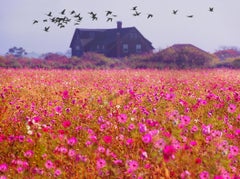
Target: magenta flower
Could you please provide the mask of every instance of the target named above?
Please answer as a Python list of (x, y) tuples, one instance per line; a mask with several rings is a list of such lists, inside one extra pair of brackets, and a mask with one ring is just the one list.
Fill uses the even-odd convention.
[(72, 158), (72, 156), (73, 158), (76, 154), (75, 150), (71, 149), (68, 151), (68, 156)]
[(125, 123), (127, 120), (127, 115), (125, 114), (120, 114), (120, 116), (119, 114), (117, 118), (119, 123)]
[(45, 163), (45, 167), (48, 169), (50, 169), (54, 167), (53, 164), (53, 162), (49, 160), (48, 159)]
[(110, 144), (112, 141), (112, 136), (104, 136), (103, 139), (106, 144)]
[(8, 168), (8, 165), (6, 163), (2, 163), (1, 165), (0, 163), (0, 172), (6, 172)]
[(62, 107), (61, 106), (57, 106), (55, 107), (55, 111), (57, 114), (61, 114), (62, 112)]
[(231, 158), (238, 155), (239, 151), (239, 148), (236, 146), (230, 146), (229, 149), (229, 158)]
[(227, 111), (230, 113), (234, 113), (236, 110), (236, 105), (232, 104), (229, 104)]
[(127, 163), (128, 168), (127, 173), (131, 173), (137, 170), (139, 165), (138, 166), (138, 162), (134, 160), (128, 160)]
[(200, 173), (199, 176), (200, 179), (209, 179), (210, 177), (209, 178), (209, 173), (206, 171), (204, 171)]
[(160, 139), (158, 140), (154, 143), (154, 147), (161, 150), (164, 148), (166, 143), (165, 143), (164, 139)]
[(127, 140), (126, 138), (126, 144), (127, 146), (131, 146), (133, 143), (134, 142), (132, 138), (128, 138)]
[(54, 172), (54, 176), (56, 177), (62, 174), (62, 171), (60, 169), (56, 169)]
[(30, 158), (32, 157), (34, 153), (33, 152), (32, 150), (29, 150), (25, 152), (24, 155), (25, 157)]
[(68, 99), (69, 98), (69, 94), (67, 90), (65, 90), (64, 92), (63, 90), (62, 97), (64, 99)]
[(169, 161), (170, 159), (174, 158), (174, 153), (176, 152), (174, 147), (171, 145), (166, 145), (163, 150), (163, 156), (165, 161)]
[(70, 137), (67, 141), (67, 143), (71, 146), (75, 145), (77, 142), (77, 138), (73, 137), (71, 139)]
[(152, 140), (152, 136), (150, 134), (146, 134), (142, 137), (142, 141), (147, 144), (151, 142)]
[(71, 125), (71, 121), (67, 120), (66, 120), (62, 122), (62, 126), (65, 128), (72, 126)]
[(106, 161), (103, 159), (98, 159), (96, 165), (97, 165), (97, 169), (101, 169), (105, 167), (106, 165)]

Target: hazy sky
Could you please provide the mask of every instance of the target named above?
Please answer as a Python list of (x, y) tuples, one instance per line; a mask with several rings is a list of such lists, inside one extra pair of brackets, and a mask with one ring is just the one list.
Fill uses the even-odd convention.
[[(190, 43), (209, 52), (213, 52), (221, 46), (235, 46), (240, 47), (240, 0), (0, 0), (0, 54), (5, 54), (12, 46), (22, 47), (28, 52), (46, 53), (47, 52), (65, 52), (68, 50), (75, 28), (116, 28), (116, 21), (122, 21), (124, 27), (130, 27), (135, 26), (147, 39), (151, 41), (153, 45), (156, 49), (168, 47), (176, 43)], [(66, 15), (71, 18), (70, 11), (74, 10), (83, 16), (83, 21), (76, 27), (72, 21), (64, 28), (60, 29), (51, 22), (43, 22), (43, 19), (49, 18), (45, 15), (51, 11), (53, 15), (61, 17), (60, 12), (66, 8)], [(112, 22), (106, 22), (105, 10), (111, 10), (117, 15)], [(141, 12), (140, 16), (134, 18), (132, 8), (134, 6), (138, 6), (137, 10)], [(92, 21), (88, 12), (96, 12), (98, 17), (98, 21)], [(173, 15), (171, 11), (175, 9), (179, 9), (177, 15)], [(50, 26), (49, 32), (42, 31), (45, 26)], [(153, 18), (147, 19), (148, 12), (154, 14)], [(209, 12), (209, 7), (214, 7), (214, 13)], [(37, 19), (39, 23), (33, 25), (33, 19)], [(186, 15), (194, 15), (194, 18), (187, 18)]]

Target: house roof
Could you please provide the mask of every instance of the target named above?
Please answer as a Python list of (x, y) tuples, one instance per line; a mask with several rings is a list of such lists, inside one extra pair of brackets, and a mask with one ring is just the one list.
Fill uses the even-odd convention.
[[(72, 46), (75, 36), (79, 36), (82, 46), (90, 46), (100, 44), (105, 46), (116, 42), (117, 38), (117, 34), (119, 33), (120, 37), (124, 37), (127, 34), (131, 32), (136, 32), (141, 35), (142, 38), (153, 48), (150, 41), (145, 38), (135, 27), (125, 27), (127, 28), (122, 28), (104, 29), (91, 29), (77, 28), (75, 31), (70, 47), (72, 47)], [(82, 37), (84, 33), (93, 33), (94, 37), (93, 39), (92, 37), (86, 38), (82, 38)]]

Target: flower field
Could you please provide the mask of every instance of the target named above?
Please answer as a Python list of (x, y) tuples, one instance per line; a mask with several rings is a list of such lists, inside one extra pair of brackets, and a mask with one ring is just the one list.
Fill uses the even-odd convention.
[(240, 74), (239, 70), (216, 69), (210, 70), (84, 70), (80, 71), (54, 70), (0, 69), (0, 179), (11, 178), (87, 178), (130, 178), (145, 179), (178, 178), (223, 179), (227, 178), (236, 179), (240, 178)]

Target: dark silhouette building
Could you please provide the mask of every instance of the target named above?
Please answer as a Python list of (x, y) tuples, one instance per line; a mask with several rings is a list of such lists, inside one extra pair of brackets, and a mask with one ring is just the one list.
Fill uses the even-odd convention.
[(138, 54), (152, 52), (153, 48), (152, 43), (143, 36), (135, 27), (131, 27), (123, 28), (122, 26), (122, 22), (118, 21), (117, 24), (117, 28), (109, 29), (87, 29), (77, 28), (74, 33), (70, 46), (72, 50), (72, 56), (76, 56), (80, 57), (84, 52), (92, 52), (101, 53), (109, 57), (122, 57), (127, 56), (133, 54)]

